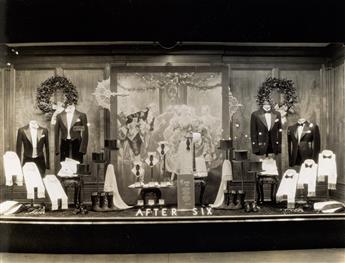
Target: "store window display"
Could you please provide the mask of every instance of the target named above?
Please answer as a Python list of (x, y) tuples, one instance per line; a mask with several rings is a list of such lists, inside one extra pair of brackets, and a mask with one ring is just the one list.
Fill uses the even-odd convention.
[[(233, 102), (227, 92), (230, 88), (222, 84), (222, 75), (203, 73), (183, 75), (179, 73), (173, 74), (173, 81), (178, 81), (178, 101), (171, 102), (167, 90), (172, 86), (165, 86), (164, 81), (154, 81), (165, 79), (165, 74), (133, 73), (118, 73), (117, 86), (120, 92), (127, 92), (128, 96), (109, 100), (110, 106), (101, 114), (87, 116), (84, 112), (77, 110), (76, 103), (62, 102), (56, 109), (51, 120), (51, 126), (55, 131), (54, 137), (56, 158), (62, 165), (55, 178), (53, 173), (45, 179), (45, 184), (49, 187), (59, 180), (64, 192), (71, 184), (75, 186), (75, 206), (90, 211), (91, 217), (94, 213), (105, 212), (109, 215), (130, 216), (144, 215), (151, 217), (155, 210), (171, 209), (171, 215), (190, 215), (180, 213), (178, 202), (184, 198), (192, 201), (192, 208), (213, 210), (218, 215), (229, 214), (233, 211), (252, 212), (263, 214), (267, 211), (281, 214), (282, 208), (295, 209), (298, 189), (304, 189), (307, 184), (308, 194), (304, 194), (306, 201), (317, 196), (317, 183), (328, 181), (328, 189), (335, 189), (337, 177), (334, 152), (324, 151), (320, 154), (320, 134), (318, 125), (301, 118), (287, 129), (288, 148), (282, 146), (283, 127), (282, 116), (286, 118), (274, 101), (268, 98), (263, 98), (257, 110), (243, 114), (243, 132), (250, 142), (246, 148), (234, 149), (232, 142), (233, 138), (232, 130), (236, 125), (230, 116), (231, 107), (240, 105), (238, 101)], [(17, 152), (23, 163), (34, 162), (43, 176), (49, 167), (49, 139), (48, 130), (40, 126), (33, 120), (26, 126), (19, 128), (17, 139)], [(97, 170), (96, 181), (93, 170), (87, 180), (89, 192), (82, 199), (80, 178), (84, 175), (77, 172), (78, 165), (87, 165), (83, 160), (88, 148), (89, 132), (91, 140), (95, 140), (93, 146), (101, 150), (103, 167)], [(114, 158), (106, 158), (106, 146), (98, 136), (113, 135), (118, 141), (118, 152)], [(50, 195), (55, 210), (66, 209), (66, 195)], [(88, 119), (98, 122), (103, 113), (108, 123), (98, 131), (89, 130)], [(206, 86), (186, 85), (183, 79), (188, 77), (191, 83), (206, 76), (210, 79)], [(302, 165), (301, 169), (281, 169), (286, 158), (291, 166)], [(267, 184), (271, 185), (271, 203), (264, 198)], [(68, 169), (72, 162), (74, 169), (71, 173)], [(240, 153), (245, 153), (246, 157), (235, 157)], [(257, 167), (250, 167), (250, 162), (257, 163)], [(193, 215), (205, 212), (192, 210)], [(189, 175), (191, 179), (184, 179), (180, 176)], [(203, 104), (194, 98), (200, 96)], [(252, 155), (249, 154), (247, 147), (252, 149)], [(65, 203), (60, 207), (59, 199)], [(181, 195), (177, 189), (181, 186)], [(99, 187), (103, 188), (102, 192), (98, 191)], [(229, 111), (223, 107), (229, 107)]]

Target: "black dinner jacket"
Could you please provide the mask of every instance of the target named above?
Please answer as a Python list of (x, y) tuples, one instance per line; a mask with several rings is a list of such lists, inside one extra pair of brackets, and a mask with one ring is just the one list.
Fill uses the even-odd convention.
[[(80, 152), (85, 154), (87, 150), (88, 140), (88, 131), (87, 118), (86, 114), (75, 110), (72, 120), (70, 132), (71, 140), (75, 140), (77, 139), (81, 140), (79, 151)], [(67, 129), (67, 114), (65, 110), (56, 116), (55, 133), (55, 153), (59, 155), (60, 149), (60, 140), (63, 140), (67, 139), (68, 132)], [(79, 127), (83, 129), (83, 131), (79, 130), (78, 131)]]
[(299, 149), (301, 157), (301, 162), (307, 159), (313, 159), (317, 164), (318, 155), (320, 151), (320, 134), (318, 125), (305, 121), (301, 137), (300, 143), (298, 144), (298, 132), (297, 134), (298, 123), (288, 127), (287, 133), (289, 162), (289, 166), (301, 165), (295, 161), (297, 161), (298, 145)]
[[(32, 138), (29, 125), (26, 125), (26, 126), (19, 128), (17, 134), (16, 150), (17, 154), (22, 161), (22, 145), (24, 145), (24, 151), (23, 156), (27, 157), (32, 158), (33, 148), (32, 142)], [(37, 129), (37, 153), (38, 157), (43, 157), (44, 159), (44, 153), (43, 149), (45, 146), (45, 159), (46, 169), (50, 169), (49, 160), (49, 143), (48, 130), (45, 128), (39, 126)]]
[[(251, 116), (250, 126), (251, 138), (252, 152), (257, 155), (262, 155), (266, 154), (269, 143), (271, 143), (274, 155), (281, 153), (282, 133), (281, 115), (279, 112), (272, 110), (271, 115), (271, 124), (270, 131), (268, 130), (268, 126), (266, 122), (265, 116), (265, 112), (261, 107), (260, 109), (252, 113)], [(268, 131), (271, 135), (271, 141), (269, 141), (269, 136)]]

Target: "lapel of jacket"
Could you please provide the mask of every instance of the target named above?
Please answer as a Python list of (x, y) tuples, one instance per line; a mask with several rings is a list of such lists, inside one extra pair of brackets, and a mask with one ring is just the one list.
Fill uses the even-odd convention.
[(296, 140), (298, 140), (298, 125), (297, 124), (298, 123), (294, 124), (292, 128), (292, 132)]
[(63, 123), (66, 128), (67, 129), (68, 129), (67, 120), (67, 115), (66, 111), (63, 111), (61, 114), (61, 119)]
[(43, 132), (43, 128), (42, 127), (38, 127), (37, 132), (37, 145), (40, 140)]
[(32, 145), (32, 138), (30, 130), (29, 125), (28, 125), (23, 128), (25, 129), (23, 129), (26, 136)]
[(258, 116), (261, 122), (265, 125), (266, 129), (268, 129), (268, 125), (267, 125), (265, 117), (264, 112), (261, 108), (258, 112)]
[(275, 124), (276, 118), (277, 118), (277, 114), (273, 111), (272, 110), (271, 117), (271, 124), (270, 129), (272, 129)]
[(73, 116), (71, 124), (71, 130), (73, 126), (77, 120), (80, 116), (80, 112), (76, 110), (75, 109)]
[(301, 141), (309, 129), (309, 123), (307, 120), (304, 124), (304, 125), (301, 136), (300, 141)]

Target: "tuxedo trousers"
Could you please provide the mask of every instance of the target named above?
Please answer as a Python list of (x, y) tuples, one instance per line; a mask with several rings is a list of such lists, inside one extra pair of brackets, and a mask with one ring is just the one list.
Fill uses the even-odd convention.
[(32, 162), (36, 164), (36, 165), (39, 170), (41, 176), (42, 178), (45, 174), (46, 168), (45, 160), (43, 156), (42, 156), (35, 158), (28, 157), (24, 156), (23, 161), (23, 165), (28, 162)]
[(60, 145), (60, 161), (64, 161), (67, 158), (71, 158), (80, 162), (81, 163), (83, 163), (83, 153), (82, 153), (79, 151), (81, 143), (81, 140), (77, 139), (73, 140), (65, 139), (67, 140), (61, 140)]

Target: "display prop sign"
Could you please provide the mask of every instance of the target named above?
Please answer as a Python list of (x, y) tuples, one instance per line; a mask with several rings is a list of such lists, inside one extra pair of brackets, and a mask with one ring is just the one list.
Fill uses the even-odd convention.
[(177, 209), (180, 211), (184, 211), (193, 210), (195, 206), (195, 195), (194, 178), (193, 174), (181, 174), (177, 175)]

